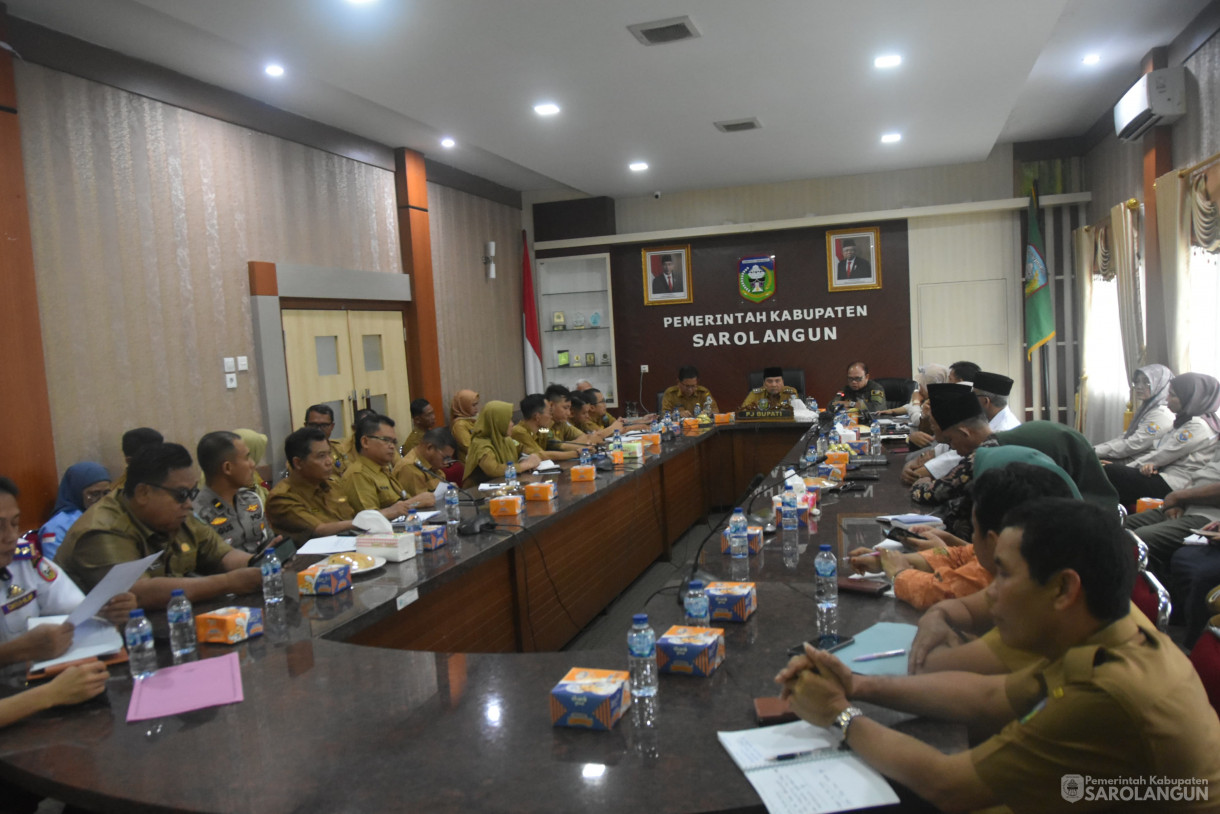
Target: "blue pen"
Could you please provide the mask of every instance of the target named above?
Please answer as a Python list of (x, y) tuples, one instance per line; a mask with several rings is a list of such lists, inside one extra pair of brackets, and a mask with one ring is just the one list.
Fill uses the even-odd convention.
[(895, 650), (883, 651), (864, 655), (854, 658), (852, 662), (863, 662), (905, 655), (907, 651), (904, 649), (897, 649)]

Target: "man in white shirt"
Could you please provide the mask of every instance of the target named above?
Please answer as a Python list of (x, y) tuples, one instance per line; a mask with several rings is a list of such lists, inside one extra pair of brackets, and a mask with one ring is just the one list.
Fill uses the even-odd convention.
[[(981, 371), (976, 374), (972, 383), (973, 391), (988, 419), (992, 432), (1006, 431), (1020, 426), (1021, 422), (1008, 407), (1008, 397), (1011, 392), (1013, 380), (1000, 374)], [(937, 444), (933, 449), (930, 457), (924, 460), (913, 462), (912, 469), (917, 473), (921, 467), (926, 474), (934, 478), (941, 478), (960, 462), (961, 457), (945, 444)]]

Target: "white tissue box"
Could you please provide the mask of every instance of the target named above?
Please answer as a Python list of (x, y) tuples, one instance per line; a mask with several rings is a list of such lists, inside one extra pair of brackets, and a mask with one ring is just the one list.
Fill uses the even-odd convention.
[(356, 539), (356, 548), (357, 552), (375, 556), (385, 557), (388, 562), (400, 562), (413, 558), (417, 552), (416, 534), (409, 532), (384, 534), (361, 534)]

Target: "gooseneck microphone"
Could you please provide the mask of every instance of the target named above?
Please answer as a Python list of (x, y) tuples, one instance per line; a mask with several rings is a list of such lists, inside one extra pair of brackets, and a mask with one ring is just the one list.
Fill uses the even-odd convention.
[[(702, 552), (708, 541), (720, 531), (714, 527), (700, 543), (694, 555), (689, 575), (679, 587), (678, 598), (679, 605), (684, 604), (684, 598), (689, 589), (689, 584), (698, 574), (698, 567)], [(735, 505), (752, 505), (753, 499), (756, 498), (765, 477), (764, 473), (757, 473), (753, 478), (741, 498)], [(707, 578), (704, 583), (711, 579), (711, 575), (703, 575)]]

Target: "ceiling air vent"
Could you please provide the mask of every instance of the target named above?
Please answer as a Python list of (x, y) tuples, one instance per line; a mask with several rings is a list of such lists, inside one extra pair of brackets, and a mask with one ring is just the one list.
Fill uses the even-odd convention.
[(747, 119), (727, 120), (714, 122), (714, 126), (722, 132), (729, 133), (741, 132), (758, 129), (762, 126), (757, 118), (745, 118)]
[(654, 45), (675, 42), (699, 37), (700, 33), (695, 27), (689, 16), (684, 16), (628, 26), (628, 29), (639, 42), (645, 45)]

